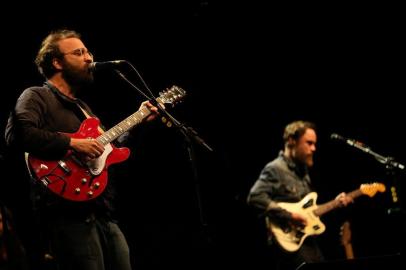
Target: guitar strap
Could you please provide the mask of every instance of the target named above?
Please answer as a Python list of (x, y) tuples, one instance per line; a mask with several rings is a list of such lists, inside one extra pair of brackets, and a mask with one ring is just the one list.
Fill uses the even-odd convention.
[(86, 117), (87, 118), (91, 118), (91, 117), (87, 111), (78, 103), (76, 103), (80, 109)]
[(28, 159), (29, 155), (29, 153), (28, 152), (24, 152), (24, 158), (26, 165), (27, 168), (31, 179), (32, 180), (35, 182), (36, 179), (34, 178), (32, 173), (31, 170)]
[[(89, 116), (91, 115), (80, 105), (80, 100), (77, 104), (76, 102), (77, 105), (83, 113), (84, 114), (86, 118), (90, 118), (93, 116)], [(99, 132), (104, 133), (104, 131), (100, 126), (99, 124), (98, 128)]]

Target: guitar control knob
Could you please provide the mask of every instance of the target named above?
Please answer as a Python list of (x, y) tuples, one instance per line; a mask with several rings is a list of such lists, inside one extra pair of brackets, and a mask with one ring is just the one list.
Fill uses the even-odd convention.
[(94, 185), (94, 188), (97, 189), (100, 187), (100, 183), (98, 182), (97, 181)]
[(91, 191), (90, 191), (86, 194), (90, 197), (94, 196), (93, 195), (93, 192)]
[(87, 183), (87, 179), (86, 178), (82, 178), (81, 181), (82, 184), (86, 184)]
[(81, 190), (79, 189), (81, 188), (76, 188), (75, 191), (76, 194), (79, 194)]

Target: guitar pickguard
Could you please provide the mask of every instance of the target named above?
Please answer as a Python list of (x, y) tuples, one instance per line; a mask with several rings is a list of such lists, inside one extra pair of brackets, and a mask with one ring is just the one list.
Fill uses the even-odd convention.
[(105, 150), (102, 155), (95, 159), (93, 159), (87, 162), (87, 165), (91, 174), (95, 176), (100, 175), (105, 166), (107, 157), (113, 150), (111, 144), (109, 144), (105, 146)]

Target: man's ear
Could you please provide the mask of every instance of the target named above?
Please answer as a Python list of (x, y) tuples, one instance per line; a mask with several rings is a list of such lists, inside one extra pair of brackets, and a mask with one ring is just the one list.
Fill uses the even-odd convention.
[(52, 65), (54, 66), (55, 70), (62, 70), (61, 60), (57, 58), (54, 58), (52, 61)]
[(288, 143), (287, 144), (289, 148), (291, 148), (295, 146), (296, 144), (296, 140), (291, 137), (288, 138)]

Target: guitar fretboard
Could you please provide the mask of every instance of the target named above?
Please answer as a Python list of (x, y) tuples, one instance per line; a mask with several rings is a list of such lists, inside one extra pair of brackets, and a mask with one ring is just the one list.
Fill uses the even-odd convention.
[(142, 108), (119, 123), (105, 132), (98, 136), (96, 140), (100, 143), (104, 145), (106, 145), (116, 139), (127, 131), (134, 127), (140, 123), (141, 123), (144, 118), (145, 118), (152, 113), (151, 112), (146, 106)]
[[(317, 216), (320, 216), (336, 208), (341, 207), (341, 203), (340, 201), (335, 199), (326, 203), (319, 205), (319, 207), (312, 212)], [(362, 195), (364, 195), (363, 194), (360, 189), (358, 189), (346, 194), (350, 197), (353, 199), (354, 199)]]

